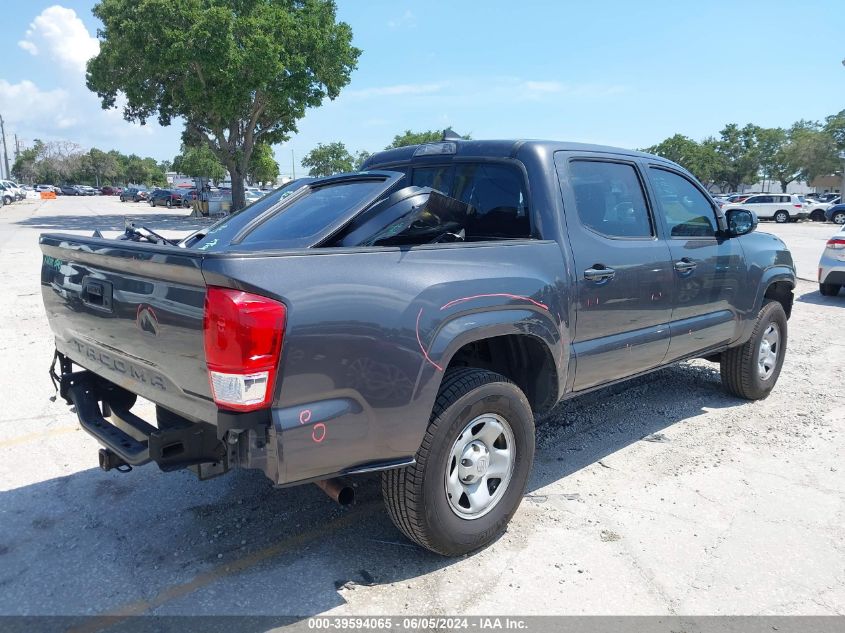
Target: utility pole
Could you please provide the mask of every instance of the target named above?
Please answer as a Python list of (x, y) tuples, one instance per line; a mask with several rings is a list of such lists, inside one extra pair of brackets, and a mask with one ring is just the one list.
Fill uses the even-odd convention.
[(0, 114), (0, 134), (2, 134), (2, 138), (4, 158), (4, 162), (6, 179), (10, 179), (10, 174), (8, 156), (6, 144), (6, 139), (5, 135), (4, 122), (2, 117)]
[(292, 164), (291, 162), (292, 168), (292, 180), (296, 180), (295, 171), (294, 151), (292, 148), (291, 153), (291, 158)]

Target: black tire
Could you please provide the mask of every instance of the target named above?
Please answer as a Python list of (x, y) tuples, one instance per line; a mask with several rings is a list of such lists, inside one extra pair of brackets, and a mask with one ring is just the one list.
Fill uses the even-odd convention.
[(834, 224), (841, 225), (845, 224), (845, 211), (837, 211), (832, 215), (831, 220)]
[(789, 213), (784, 210), (779, 210), (774, 214), (773, 218), (775, 222), (781, 224), (789, 222), (790, 218)]
[(156, 205), (155, 201), (150, 199), (149, 204), (151, 207), (155, 207)]
[[(490, 371), (472, 368), (461, 368), (447, 372), (439, 391), (425, 436), (417, 453), (415, 465), (382, 473), (382, 492), (386, 507), (393, 522), (408, 538), (423, 547), (441, 555), (456, 556), (471, 552), (491, 543), (502, 533), (521, 502), (533, 462), (535, 441), (533, 416), (529, 403), (521, 390), (504, 376)], [(445, 478), (451, 450), (468, 424), (484, 413), (496, 414), (506, 420), (512, 432), (516, 450), (510, 480), (500, 498), (485, 514), (472, 519), (462, 518), (453, 510), (447, 497)]]
[(172, 207), (172, 203), (170, 199), (168, 199), (167, 201), (166, 199), (165, 205), (168, 209)]
[[(782, 305), (774, 300), (764, 304), (759, 313), (750, 339), (743, 345), (722, 352), (720, 370), (722, 383), (726, 390), (736, 396), (750, 400), (758, 400), (766, 398), (775, 386), (781, 370), (787, 347), (787, 318)], [(776, 353), (776, 362), (770, 375), (763, 380), (758, 371), (758, 357), (763, 337), (770, 324), (775, 324), (779, 330), (779, 341)]]
[(825, 222), (825, 216), (824, 212), (820, 209), (816, 209), (810, 214), (809, 219), (814, 222)]
[(841, 285), (837, 284), (821, 283), (820, 282), (819, 287), (820, 294), (824, 296), (836, 296), (840, 293)]

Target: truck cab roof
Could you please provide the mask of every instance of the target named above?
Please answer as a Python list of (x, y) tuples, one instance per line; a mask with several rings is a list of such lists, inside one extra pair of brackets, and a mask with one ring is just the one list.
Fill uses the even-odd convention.
[(671, 162), (661, 157), (638, 151), (609, 146), (572, 142), (524, 139), (508, 140), (477, 140), (450, 139), (431, 143), (401, 147), (374, 153), (361, 165), (361, 170), (382, 169), (402, 164), (436, 162), (451, 158), (487, 158), (491, 159), (518, 158), (520, 154), (548, 155), (558, 151), (580, 151), (643, 157), (663, 162)]

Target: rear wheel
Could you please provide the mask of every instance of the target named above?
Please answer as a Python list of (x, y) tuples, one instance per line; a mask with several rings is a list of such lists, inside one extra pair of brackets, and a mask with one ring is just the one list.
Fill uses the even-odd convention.
[(172, 204), (171, 200), (169, 199), (167, 200), (166, 201), (165, 205), (167, 208), (171, 208)]
[(825, 222), (825, 217), (824, 212), (820, 209), (816, 209), (810, 214), (809, 219), (814, 222)]
[(784, 210), (778, 210), (774, 215), (774, 219), (776, 223), (785, 223), (789, 221), (790, 217), (788, 212)]
[(744, 345), (726, 350), (722, 354), (720, 369), (722, 384), (731, 393), (739, 397), (751, 400), (758, 400), (767, 397), (776, 384), (785, 356), (787, 340), (787, 319), (782, 305), (775, 301), (764, 304), (760, 311), (750, 339)]
[(395, 525), (411, 540), (436, 553), (452, 556), (468, 553), (491, 543), (503, 532), (519, 505), (526, 486), (534, 456), (534, 423), (530, 405), (521, 390), (502, 375), (486, 370), (463, 368), (447, 372), (441, 386), (427, 430), (412, 466), (382, 473), (382, 492), (388, 512)]
[(842, 286), (838, 284), (823, 283), (819, 283), (820, 294), (824, 296), (837, 296)]
[(845, 224), (845, 211), (837, 211), (832, 215), (831, 219), (835, 224), (840, 225)]

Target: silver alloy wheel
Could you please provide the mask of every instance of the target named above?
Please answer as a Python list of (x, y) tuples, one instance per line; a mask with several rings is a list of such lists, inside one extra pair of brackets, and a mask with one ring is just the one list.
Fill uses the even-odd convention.
[(841, 212), (838, 212), (833, 215), (832, 220), (834, 223), (840, 225), (845, 224), (845, 213)]
[(761, 340), (758, 355), (758, 374), (761, 380), (768, 380), (773, 373), (777, 364), (777, 360), (779, 352), (780, 338), (780, 334), (779, 327), (773, 322), (768, 325)]
[(505, 494), (514, 469), (516, 447), (513, 432), (507, 420), (498, 414), (488, 413), (476, 417), (464, 427), (451, 448), (444, 477), (445, 491), (452, 511), (461, 518), (471, 520), (480, 518), (492, 510)]

